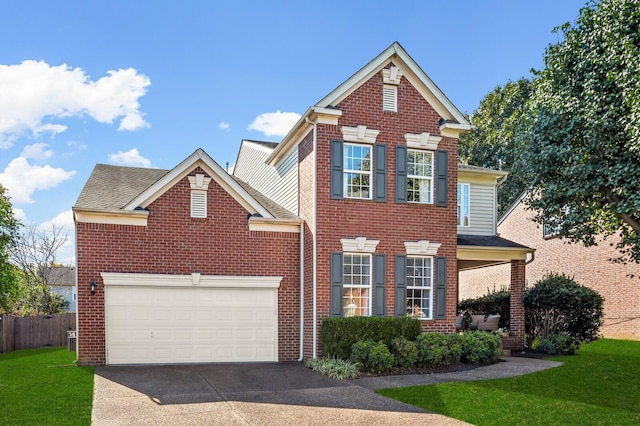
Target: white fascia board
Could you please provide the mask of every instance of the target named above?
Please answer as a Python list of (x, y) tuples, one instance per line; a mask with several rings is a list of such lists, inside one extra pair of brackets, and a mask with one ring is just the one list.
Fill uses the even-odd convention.
[(471, 246), (465, 246), (457, 245), (457, 259), (462, 260), (488, 260), (497, 261), (520, 260), (527, 260), (527, 254), (535, 252), (535, 249), (529, 248), (503, 247)]
[(238, 276), (204, 275), (196, 272), (189, 275), (167, 274), (123, 273), (100, 272), (105, 286), (125, 286), (130, 287), (134, 286), (153, 287), (172, 287), (183, 288), (187, 287), (210, 288), (279, 288), (281, 282), (284, 277), (272, 276)]
[(122, 225), (147, 226), (147, 223), (149, 212), (144, 210), (135, 210), (131, 211), (115, 210), (81, 209), (74, 208), (73, 211), (75, 223), (90, 223), (109, 224)]
[(473, 129), (473, 128), (465, 119), (465, 123), (460, 123), (444, 122), (440, 127), (440, 131), (443, 136), (457, 138), (461, 135)]
[(195, 152), (188, 157), (158, 181), (125, 206), (124, 210), (132, 211), (138, 207), (146, 207), (158, 198), (179, 181), (185, 177), (194, 167), (200, 166), (207, 171), (216, 182), (247, 210), (253, 214), (258, 213), (264, 217), (270, 218), (274, 217), (252, 197), (223, 169), (202, 149), (198, 148)]
[(332, 124), (337, 125), (339, 117), (342, 115), (342, 111), (337, 109), (314, 106), (308, 109), (296, 123), (294, 126), (265, 161), (267, 164), (275, 167), (282, 159), (286, 158), (289, 153), (306, 135), (312, 127), (312, 122), (323, 124)]
[(471, 170), (467, 170), (458, 168), (458, 183), (480, 183), (491, 184), (496, 185), (498, 181), (508, 175), (508, 172), (504, 171), (488, 169)]
[(300, 224), (304, 221), (301, 219), (268, 219), (257, 217), (251, 217), (249, 220), (249, 230), (252, 231), (281, 232), (296, 233), (300, 233)]

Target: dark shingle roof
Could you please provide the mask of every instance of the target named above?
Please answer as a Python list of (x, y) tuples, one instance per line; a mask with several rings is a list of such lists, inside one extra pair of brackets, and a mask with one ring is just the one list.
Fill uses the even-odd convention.
[(528, 247), (503, 238), (498, 236), (487, 236), (465, 235), (457, 235), (457, 246), (475, 246), (494, 247), (515, 248), (519, 248), (528, 249)]
[(474, 172), (478, 172), (491, 173), (495, 172), (502, 173), (507, 173), (504, 171), (493, 169), (486, 168), (482, 167), (460, 163), (458, 165), (458, 170)]
[(79, 196), (74, 207), (86, 209), (102, 209), (106, 210), (121, 209), (154, 183), (167, 174), (170, 170), (117, 166), (97, 164)]
[(235, 176), (232, 176), (235, 181), (260, 204), (270, 213), (276, 218), (285, 219), (293, 219), (298, 217), (292, 213), (269, 198), (264, 195), (260, 192), (245, 182)]

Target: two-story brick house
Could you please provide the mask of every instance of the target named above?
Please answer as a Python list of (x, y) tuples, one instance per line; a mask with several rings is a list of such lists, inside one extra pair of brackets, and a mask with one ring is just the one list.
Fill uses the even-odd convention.
[[(368, 315), (413, 315), (423, 320), (423, 330), (455, 332), (458, 270), (500, 263), (511, 263), (511, 287), (516, 295), (524, 289), (524, 262), (529, 249), (498, 237), (495, 231), (495, 188), (504, 173), (457, 164), (457, 138), (471, 127), (465, 118), (396, 42), (308, 110), (279, 144), (243, 140), (232, 177), (200, 149), (170, 171), (97, 166), (74, 207), (77, 229), (79, 298), (79, 361), (94, 364), (293, 360), (319, 356), (318, 335), (322, 319), (331, 316)], [(512, 337), (505, 344), (520, 347), (524, 336), (521, 304), (516, 297), (512, 303)], [(92, 295), (90, 284), (97, 284)]]

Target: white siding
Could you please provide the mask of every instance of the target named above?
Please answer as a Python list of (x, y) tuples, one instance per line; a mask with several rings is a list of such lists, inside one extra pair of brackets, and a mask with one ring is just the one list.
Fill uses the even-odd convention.
[(240, 150), (233, 174), (253, 187), (272, 200), (293, 213), (298, 215), (297, 194), (298, 189), (297, 168), (297, 149), (293, 149), (291, 153), (281, 161), (277, 168), (264, 163), (271, 152), (270, 148), (244, 140)]
[[(457, 227), (457, 233), (464, 235), (484, 235), (488, 236), (496, 234), (495, 227), (495, 211), (496, 207), (495, 192), (495, 185), (476, 183), (470, 183), (470, 227)], [(460, 183), (466, 183), (461, 180)]]

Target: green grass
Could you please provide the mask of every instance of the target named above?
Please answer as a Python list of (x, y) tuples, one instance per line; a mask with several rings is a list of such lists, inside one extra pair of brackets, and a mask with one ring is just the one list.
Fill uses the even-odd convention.
[(508, 379), (409, 387), (405, 388), (379, 390), (378, 393), (424, 409), (478, 425), (640, 425), (640, 342), (603, 339), (584, 345), (575, 356), (552, 358), (564, 362), (563, 366), (531, 374)]
[(89, 425), (91, 421), (94, 367), (84, 367), (72, 366), (76, 355), (65, 348), (53, 348), (51, 349), (42, 349), (22, 350), (0, 355), (0, 424), (5, 425)]

